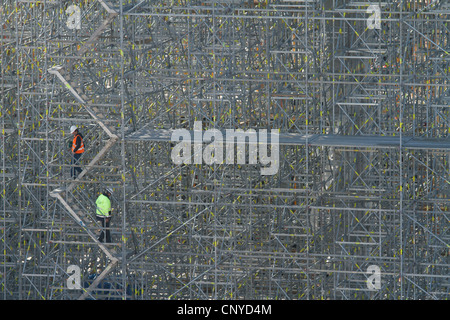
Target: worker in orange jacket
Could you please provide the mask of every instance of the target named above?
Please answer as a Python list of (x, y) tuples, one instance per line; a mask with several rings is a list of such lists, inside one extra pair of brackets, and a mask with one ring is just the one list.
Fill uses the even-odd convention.
[(82, 172), (81, 167), (78, 166), (79, 162), (79, 161), (85, 150), (82, 133), (81, 134), (76, 126), (71, 126), (70, 131), (72, 135), (73, 133), (73, 139), (71, 149), (73, 156), (72, 165), (74, 165), (75, 166), (71, 168), (71, 175), (73, 179), (76, 179), (81, 172)]

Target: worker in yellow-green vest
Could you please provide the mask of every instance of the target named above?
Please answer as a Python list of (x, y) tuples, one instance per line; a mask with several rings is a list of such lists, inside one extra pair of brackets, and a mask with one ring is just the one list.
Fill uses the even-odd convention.
[(110, 231), (109, 226), (110, 228), (111, 212), (111, 200), (110, 200), (112, 193), (112, 188), (106, 188), (105, 192), (98, 197), (96, 201), (96, 214), (97, 220), (101, 223), (102, 229), (101, 233), (98, 239), (101, 243), (106, 234), (106, 243), (110, 243), (111, 241)]

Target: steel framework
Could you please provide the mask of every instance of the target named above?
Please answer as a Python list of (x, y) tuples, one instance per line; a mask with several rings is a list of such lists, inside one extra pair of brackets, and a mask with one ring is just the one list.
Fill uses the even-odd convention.
[[(0, 278), (2, 299), (443, 299), (449, 298), (450, 92), (450, 5), (444, 0), (386, 0), (382, 1), (324, 0), (191, 0), (121, 1), (87, 0), (55, 1), (3, 0), (0, 9), (0, 43), (1, 209), (1, 237)], [(261, 164), (174, 164), (171, 157), (175, 142), (170, 139), (174, 129), (193, 130), (195, 121), (201, 121), (204, 129), (279, 129), (279, 168), (275, 175), (261, 175)], [(95, 199), (105, 187), (113, 187), (112, 244), (97, 241), (98, 225), (95, 219)], [(82, 158), (83, 171), (75, 181), (70, 178), (71, 161), (68, 128), (76, 123), (84, 135), (87, 151)], [(70, 281), (76, 277), (79, 269), (80, 285), (74, 288)], [(371, 265), (380, 268), (380, 278), (370, 272)]]

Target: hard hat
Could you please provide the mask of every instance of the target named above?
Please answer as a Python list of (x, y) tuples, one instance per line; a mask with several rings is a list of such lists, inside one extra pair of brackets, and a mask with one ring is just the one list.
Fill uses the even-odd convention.
[(77, 131), (77, 127), (73, 125), (70, 127), (70, 132), (71, 134), (75, 132), (76, 129)]
[(113, 194), (113, 192), (112, 188), (108, 187), (107, 186), (106, 190), (108, 193)]

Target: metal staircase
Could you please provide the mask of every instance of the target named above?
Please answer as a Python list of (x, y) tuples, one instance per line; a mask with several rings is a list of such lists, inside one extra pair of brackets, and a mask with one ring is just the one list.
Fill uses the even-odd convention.
[(73, 67), (74, 61), (82, 58), (84, 54), (94, 47), (96, 41), (102, 34), (102, 33), (118, 14), (116, 11), (108, 7), (104, 1), (97, 0), (107, 12), (107, 17), (84, 44), (80, 46), (74, 59), (69, 60), (68, 65), (58, 66), (54, 66), (47, 71), (58, 78), (101, 128), (109, 138), (101, 149), (89, 163), (84, 167), (82, 171), (74, 181), (65, 186), (61, 186), (50, 192), (50, 195), (58, 200), (73, 220), (81, 226), (81, 230), (92, 239), (97, 246), (106, 256), (109, 260), (108, 264), (89, 286), (88, 288), (83, 288), (83, 293), (78, 300), (83, 300), (87, 298), (93, 290), (97, 288), (100, 283), (113, 268), (118, 264), (120, 257), (116, 257), (112, 249), (98, 240), (98, 236), (93, 231), (99, 229), (99, 227), (94, 218), (85, 213), (85, 208), (81, 208), (74, 202), (72, 197), (69, 197), (78, 184), (82, 183), (81, 180), (111, 149), (120, 138), (114, 133), (114, 129), (110, 127), (104, 122), (105, 118), (100, 110), (91, 104), (88, 97), (72, 80), (69, 72)]

